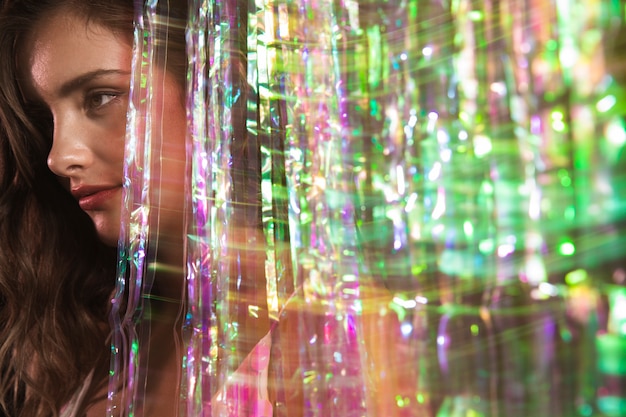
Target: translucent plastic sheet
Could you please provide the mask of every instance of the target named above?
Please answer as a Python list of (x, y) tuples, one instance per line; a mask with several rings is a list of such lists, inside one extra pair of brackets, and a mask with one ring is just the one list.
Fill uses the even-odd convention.
[[(118, 290), (110, 396), (111, 409), (141, 416), (150, 397), (150, 356), (162, 346), (151, 341), (153, 289), (166, 274), (184, 276), (184, 320), (174, 323), (181, 390), (176, 395), (181, 416), (617, 416), (626, 414), (626, 288), (626, 235), (624, 81), (620, 41), (623, 37), (624, 4), (612, 0), (290, 1), (189, 1), (186, 21), (170, 18), (172, 0), (137, 4), (136, 54), (127, 151), (127, 195)], [(168, 236), (158, 219), (163, 202), (159, 190), (168, 179), (161, 165), (168, 156), (161, 136), (152, 127), (164, 114), (158, 111), (159, 68), (172, 57), (161, 31), (186, 26), (186, 178), (184, 185), (186, 253), (179, 270), (160, 260), (159, 243)]]

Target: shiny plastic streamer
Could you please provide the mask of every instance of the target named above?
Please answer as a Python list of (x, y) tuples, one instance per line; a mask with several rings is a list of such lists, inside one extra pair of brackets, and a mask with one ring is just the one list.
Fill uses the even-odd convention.
[[(149, 414), (144, 405), (154, 393), (148, 393), (149, 378), (156, 382), (162, 367), (150, 361), (150, 357), (160, 358), (169, 356), (156, 354), (155, 349), (160, 349), (166, 353), (170, 346), (162, 340), (155, 343), (153, 337), (163, 327), (178, 322), (178, 306), (173, 309), (161, 306), (170, 303), (175, 306), (180, 291), (167, 292), (172, 275), (183, 276), (182, 254), (178, 265), (173, 265), (170, 258), (161, 247), (166, 247), (171, 230), (162, 225), (161, 218), (171, 187), (167, 182), (166, 160), (176, 158), (166, 154), (167, 146), (163, 133), (168, 103), (164, 102), (164, 90), (163, 69), (170, 51), (170, 45), (163, 41), (164, 35), (180, 25), (184, 27), (185, 21), (170, 15), (169, 3), (149, 2), (145, 4), (138, 0), (135, 5), (135, 18), (133, 72), (130, 91), (125, 159), (122, 223), (119, 245), (119, 259), (117, 289), (112, 305), (111, 321), (113, 325), (111, 370), (109, 384), (108, 415), (140, 416)], [(170, 330), (168, 337), (179, 351), (176, 330)], [(186, 184), (175, 184), (179, 189), (188, 190)], [(153, 294), (154, 285), (162, 287), (159, 293)], [(167, 319), (158, 318), (158, 313), (172, 316)], [(184, 145), (185, 136), (178, 139)], [(153, 308), (158, 312), (153, 315)]]
[[(222, 0), (189, 0), (186, 27), (187, 81), (187, 166), (185, 234), (185, 315), (181, 329), (179, 413), (186, 416), (484, 416), (626, 416), (626, 106), (624, 2), (615, 0)], [(112, 319), (114, 325), (109, 414), (143, 415), (147, 381), (151, 378), (148, 352), (160, 347), (150, 343), (152, 288), (159, 285), (159, 188), (165, 174), (159, 169), (164, 145), (150, 127), (162, 116), (153, 107), (159, 90), (155, 70), (168, 57), (166, 44), (155, 39), (169, 27), (168, 0), (137, 3), (136, 48), (127, 144), (125, 212), (117, 292)]]
[(140, 360), (139, 349), (139, 334), (146, 328), (142, 324), (143, 294), (147, 292), (145, 287), (146, 255), (147, 238), (149, 233), (149, 219), (150, 161), (150, 118), (144, 117), (148, 110), (149, 102), (149, 64), (153, 51), (152, 44), (149, 34), (144, 28), (143, 15), (139, 15), (138, 23), (134, 34), (135, 56), (133, 60), (133, 75), (129, 104), (124, 183), (121, 238), (119, 244), (119, 261), (116, 294), (113, 300), (112, 317), (113, 328), (111, 376), (109, 382), (109, 400), (108, 415), (117, 415), (121, 413), (132, 417), (141, 406), (142, 392), (139, 377)]

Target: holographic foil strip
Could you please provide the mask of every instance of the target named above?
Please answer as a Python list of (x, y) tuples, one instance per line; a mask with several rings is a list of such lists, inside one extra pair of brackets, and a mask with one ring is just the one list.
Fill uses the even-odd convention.
[(130, 92), (126, 149), (125, 154), (124, 191), (119, 249), (119, 262), (116, 294), (112, 302), (113, 341), (112, 346), (113, 355), (109, 388), (108, 415), (143, 415), (147, 371), (148, 343), (150, 335), (150, 306), (147, 300), (154, 278), (155, 268), (149, 266), (156, 263), (155, 242), (150, 242), (151, 227), (157, 228), (151, 211), (155, 180), (152, 176), (153, 154), (159, 145), (152, 142), (153, 135), (151, 129), (153, 112), (152, 101), (153, 88), (156, 84), (153, 80), (153, 66), (155, 62), (156, 44), (153, 40), (155, 27), (159, 19), (155, 3), (149, 6), (136, 1), (135, 10), (134, 54), (132, 67), (133, 73)]
[[(406, 340), (398, 339), (397, 323), (388, 307), (394, 296), (383, 285), (389, 285), (414, 297), (408, 264), (392, 262), (393, 253), (400, 260), (407, 249), (407, 231), (401, 201), (407, 191), (404, 172), (394, 164), (402, 161), (402, 126), (396, 123), (411, 106), (404, 96), (414, 89), (404, 90), (400, 52), (390, 47), (382, 33), (389, 30), (401, 46), (412, 33), (410, 4), (392, 6), (344, 2), (320, 2), (278, 3), (275, 29), (281, 34), (278, 53), (283, 56), (274, 70), (282, 79), (281, 89), (274, 92), (285, 101), (285, 161), (296, 294), (287, 305), (283, 321), (296, 320), (298, 326), (281, 334), (284, 355), (291, 355), (295, 364), (286, 363), (282, 373), (288, 380), (294, 370), (302, 376), (298, 387), (285, 387), (285, 398), (294, 398), (293, 392), (301, 391), (302, 403), (287, 404), (284, 414), (301, 412), (305, 415), (365, 415), (393, 411), (398, 397), (402, 404), (408, 404), (404, 393), (414, 393), (419, 379), (413, 366), (387, 380), (377, 366), (393, 365), (386, 370), (397, 370), (396, 365), (385, 361), (384, 351), (369, 332), (376, 332), (393, 323), (394, 330), (387, 333), (388, 341), (400, 351), (419, 333), (408, 330)], [(401, 306), (401, 320), (407, 329), (418, 323), (420, 314), (406, 314)], [(402, 409), (406, 416), (421, 412), (418, 404)], [(382, 275), (377, 268), (384, 252), (389, 258)], [(295, 338), (301, 347), (296, 355), (286, 344)], [(413, 360), (414, 348), (399, 357)]]
[(214, 260), (212, 235), (215, 210), (213, 194), (213, 172), (216, 134), (213, 121), (219, 108), (212, 100), (212, 91), (209, 86), (214, 86), (210, 81), (210, 48), (216, 35), (211, 29), (213, 3), (205, 1), (195, 1), (190, 4), (189, 21), (187, 31), (187, 44), (190, 65), (188, 75), (188, 100), (187, 105), (191, 136), (192, 174), (192, 220), (189, 224), (187, 263), (188, 310), (186, 320), (186, 337), (188, 341), (185, 369), (186, 373), (183, 383), (183, 394), (186, 398), (186, 415), (211, 415), (211, 400), (216, 384), (216, 312), (213, 306), (213, 275), (212, 268)]
[(230, 415), (248, 415), (251, 401), (245, 384), (231, 379), (250, 352), (269, 329), (268, 320), (265, 272), (266, 264), (261, 221), (260, 182), (261, 171), (260, 142), (257, 124), (257, 85), (253, 57), (247, 57), (249, 25), (255, 26), (256, 7), (240, 0), (213, 4), (194, 2), (188, 32), (190, 59), (190, 78), (189, 112), (192, 131), (193, 220), (189, 240), (188, 273), (190, 342), (187, 359), (187, 413), (209, 413), (211, 402), (220, 409), (226, 409)]
[[(149, 76), (149, 63), (151, 59), (151, 47), (150, 36), (144, 25), (142, 2), (136, 2), (136, 25), (134, 35), (134, 56), (132, 69), (134, 76), (131, 83), (125, 161), (123, 204), (121, 217), (122, 221), (119, 246), (119, 261), (117, 285), (112, 314), (113, 330), (111, 376), (109, 382), (109, 398), (108, 415), (126, 414), (133, 415), (137, 393), (138, 351), (138, 338), (134, 314), (140, 309), (142, 293), (148, 216), (145, 198), (146, 185), (149, 178), (149, 162), (145, 160), (146, 145), (144, 141), (149, 129), (147, 123), (143, 123)], [(148, 179), (144, 174), (144, 167), (148, 172)]]
[[(594, 410), (617, 413), (626, 391), (612, 383), (623, 375), (623, 335), (625, 218), (624, 179), (624, 91), (608, 68), (613, 58), (604, 52), (616, 27), (623, 24), (623, 5), (609, 0), (468, 0), (434, 1), (229, 0), (218, 2), (192, 0), (187, 28), (189, 153), (192, 212), (188, 221), (186, 351), (181, 414), (244, 416), (254, 415), (305, 416), (589, 415)], [(154, 61), (151, 31), (156, 1), (139, 12), (135, 91), (130, 115), (125, 232), (131, 243), (122, 261), (116, 306), (128, 298), (127, 316), (116, 315), (111, 387), (126, 384), (130, 397), (121, 401), (126, 410), (141, 410), (141, 314), (141, 297), (150, 278), (143, 275), (150, 225), (150, 142), (150, 69)], [(254, 391), (266, 383), (268, 398), (259, 399)]]

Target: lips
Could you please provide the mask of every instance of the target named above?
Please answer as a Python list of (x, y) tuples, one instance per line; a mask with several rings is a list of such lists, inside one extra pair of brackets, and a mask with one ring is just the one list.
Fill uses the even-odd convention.
[(92, 211), (104, 209), (109, 201), (113, 198), (115, 193), (122, 187), (120, 186), (82, 186), (78, 187), (73, 187), (71, 191), (73, 196), (77, 199), (82, 210), (87, 211)]

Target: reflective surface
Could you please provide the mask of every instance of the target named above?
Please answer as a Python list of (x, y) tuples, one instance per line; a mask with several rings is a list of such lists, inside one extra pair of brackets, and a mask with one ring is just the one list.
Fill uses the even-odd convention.
[[(187, 25), (188, 85), (188, 160), (186, 258), (186, 314), (180, 338), (180, 415), (276, 416), (626, 416), (626, 334), (625, 245), (624, 147), (626, 140), (622, 58), (624, 4), (613, 1), (464, 0), (444, 1), (228, 1), (214, 2), (191, 1)], [(150, 70), (164, 51), (150, 39), (164, 19), (154, 4), (139, 9), (135, 90), (127, 150), (128, 206), (129, 270), (120, 271), (120, 299), (127, 295), (128, 313), (114, 318), (119, 326), (114, 346), (127, 353), (114, 355), (112, 387), (123, 382), (131, 388), (121, 407), (139, 410), (145, 394), (136, 378), (147, 378), (141, 352), (151, 350), (142, 335), (150, 321), (142, 304), (154, 274), (145, 274), (155, 256), (150, 245), (164, 238), (145, 212), (154, 189), (148, 168), (160, 149), (145, 141), (137, 115), (150, 114)]]

